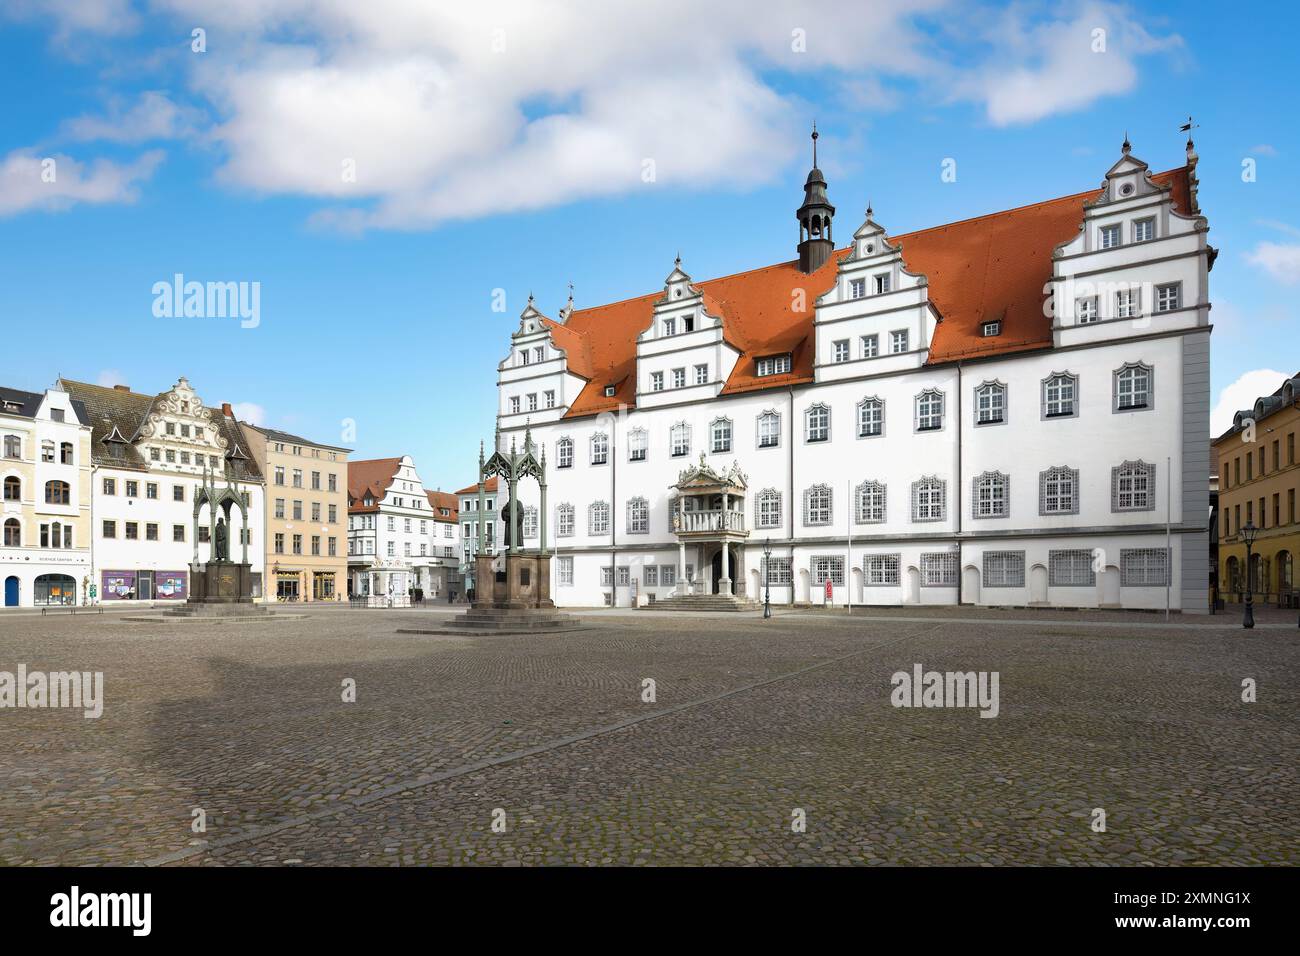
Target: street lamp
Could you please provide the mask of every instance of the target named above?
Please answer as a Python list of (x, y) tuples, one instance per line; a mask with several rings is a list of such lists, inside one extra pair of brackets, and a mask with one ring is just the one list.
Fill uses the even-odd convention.
[(764, 577), (765, 581), (764, 608), (763, 618), (767, 619), (771, 617), (770, 592), (770, 565), (771, 551), (770, 536), (764, 541)]
[(1252, 629), (1255, 625), (1253, 614), (1252, 571), (1252, 563), (1253, 545), (1260, 530), (1249, 521), (1240, 531), (1242, 537), (1246, 545), (1246, 565), (1245, 569), (1246, 585), (1245, 607), (1244, 611), (1243, 628)]

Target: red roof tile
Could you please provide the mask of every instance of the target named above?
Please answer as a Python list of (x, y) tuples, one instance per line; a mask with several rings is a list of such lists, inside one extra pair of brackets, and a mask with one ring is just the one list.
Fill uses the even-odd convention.
[[(378, 503), (384, 496), (396, 473), (401, 462), (401, 458), (386, 458), (382, 459), (348, 461), (348, 494), (350, 503), (349, 510), (354, 512), (378, 509)], [(368, 491), (377, 503), (368, 507), (360, 503)]]
[[(446, 522), (456, 522), (458, 518), (458, 497), (453, 493), (438, 491), (426, 491), (427, 497), (434, 512), (434, 520)], [(442, 508), (449, 509), (449, 516), (445, 517), (438, 512)]]
[[(930, 347), (930, 365), (974, 356), (1041, 348), (1051, 345), (1051, 320), (1043, 313), (1044, 287), (1052, 275), (1052, 249), (1077, 234), (1086, 204), (1100, 193), (1094, 190), (893, 237), (889, 241), (900, 245), (907, 270), (927, 276), (929, 297), (941, 317)], [(742, 353), (721, 393), (726, 394), (813, 382), (813, 310), (817, 298), (834, 286), (838, 263), (849, 251), (837, 250), (822, 268), (808, 275), (799, 272), (797, 260), (694, 284), (704, 296), (706, 311), (722, 317), (725, 339)], [(566, 351), (570, 371), (588, 380), (565, 416), (580, 417), (635, 404), (636, 338), (652, 323), (654, 303), (664, 294), (659, 292), (572, 313), (563, 325), (547, 319), (554, 345)], [(1151, 176), (1157, 184), (1171, 186), (1175, 207), (1188, 210), (1188, 171), (1183, 167)], [(756, 359), (785, 352), (792, 354), (792, 369), (788, 375), (756, 377)], [(992, 341), (978, 334), (985, 319), (1002, 319), (1003, 333)], [(794, 292), (803, 288), (805, 308), (793, 309)], [(615, 385), (613, 397), (603, 395), (606, 385)]]
[[(484, 486), (486, 492), (495, 493), (498, 487), (498, 480), (496, 476), (492, 476), (485, 482)], [(477, 493), (478, 487), (477, 482), (455, 492), (456, 496)]]

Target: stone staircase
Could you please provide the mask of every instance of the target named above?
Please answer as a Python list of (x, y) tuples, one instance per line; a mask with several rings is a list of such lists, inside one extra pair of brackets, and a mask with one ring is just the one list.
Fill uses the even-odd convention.
[(734, 612), (758, 609), (762, 605), (747, 599), (731, 595), (713, 594), (689, 594), (674, 596), (645, 605), (642, 609), (699, 612)]

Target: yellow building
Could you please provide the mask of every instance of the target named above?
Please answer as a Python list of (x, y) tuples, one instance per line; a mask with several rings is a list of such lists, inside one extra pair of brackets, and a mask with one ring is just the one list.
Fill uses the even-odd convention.
[(1219, 584), (1221, 595), (1229, 601), (1241, 601), (1246, 587), (1246, 544), (1241, 530), (1249, 525), (1258, 529), (1251, 555), (1250, 584), (1256, 601), (1294, 606), (1299, 598), (1295, 573), (1295, 558), (1300, 549), (1300, 526), (1297, 522), (1297, 496), (1300, 485), (1300, 468), (1296, 454), (1297, 434), (1300, 430), (1300, 375), (1284, 381), (1274, 393), (1257, 399), (1253, 407), (1235, 413), (1233, 426), (1212, 443), (1218, 463), (1219, 489)]
[(58, 387), (37, 394), (0, 386), (0, 483), (3, 487), (0, 511), (3, 538), (0, 542), (0, 584), (4, 606), (33, 606), (88, 603), (91, 580), (91, 428), (85, 407)]
[(265, 601), (343, 601), (347, 594), (347, 482), (349, 449), (327, 445), (284, 432), (241, 422), (252, 457), (256, 460), (266, 478), (266, 574)]

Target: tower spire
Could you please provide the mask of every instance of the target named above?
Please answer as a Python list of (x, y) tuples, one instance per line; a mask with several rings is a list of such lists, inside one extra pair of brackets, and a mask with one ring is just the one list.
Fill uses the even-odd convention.
[(800, 240), (797, 248), (801, 272), (807, 274), (815, 271), (828, 261), (833, 250), (832, 231), (832, 220), (835, 210), (827, 196), (827, 183), (817, 163), (817, 142), (819, 135), (814, 122), (811, 135), (813, 156), (813, 165), (806, 180), (804, 201), (796, 213), (800, 226)]

